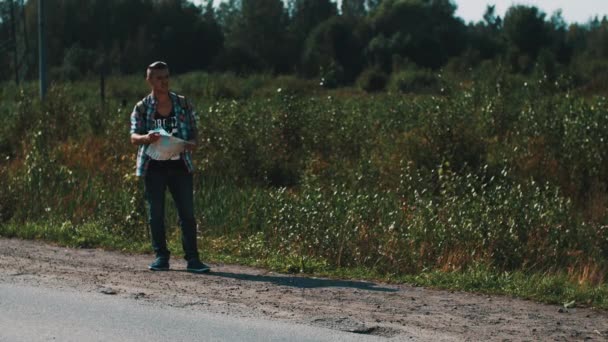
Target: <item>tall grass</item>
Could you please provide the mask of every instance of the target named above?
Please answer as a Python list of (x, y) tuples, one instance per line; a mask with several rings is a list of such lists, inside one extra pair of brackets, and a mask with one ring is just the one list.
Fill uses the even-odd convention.
[[(385, 275), (401, 275), (432, 271), (464, 271), (482, 266), (500, 272), (565, 272), (572, 280), (592, 284), (605, 284), (608, 267), (607, 166), (608, 103), (604, 97), (584, 98), (558, 83), (495, 74), (461, 83), (442, 80), (442, 92), (432, 95), (347, 93), (342, 91), (322, 92), (309, 82), (286, 77), (275, 79), (260, 75), (244, 80), (228, 75), (185, 74), (174, 81), (177, 89), (191, 96), (199, 115), (201, 141), (196, 152), (197, 169), (195, 202), (202, 243), (207, 250), (260, 259), (283, 258), (293, 261), (296, 269), (366, 268)], [(128, 118), (134, 101), (146, 94), (143, 80), (134, 77), (110, 79), (107, 103), (100, 105), (95, 82), (53, 85), (44, 104), (37, 102), (33, 84), (18, 89), (8, 85), (2, 86), (0, 112), (8, 125), (0, 126), (0, 233), (11, 236), (20, 235), (18, 226), (44, 222), (44, 229), (59, 232), (42, 234), (51, 239), (81, 238), (85, 245), (114, 240), (92, 238), (96, 234), (140, 246), (148, 239), (140, 180), (133, 176), (136, 149), (128, 142)], [(177, 216), (169, 205), (170, 236), (177, 236)]]

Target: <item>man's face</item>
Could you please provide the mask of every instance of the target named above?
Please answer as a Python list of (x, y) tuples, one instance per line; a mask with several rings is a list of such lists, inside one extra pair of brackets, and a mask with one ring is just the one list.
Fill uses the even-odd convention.
[(147, 81), (153, 91), (158, 93), (169, 92), (169, 69), (150, 69), (148, 72)]

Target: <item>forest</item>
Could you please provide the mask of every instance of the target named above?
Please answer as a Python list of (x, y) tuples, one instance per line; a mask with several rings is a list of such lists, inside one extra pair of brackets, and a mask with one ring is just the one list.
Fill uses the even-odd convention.
[[(595, 88), (604, 86), (608, 70), (608, 19), (597, 17), (586, 23), (566, 23), (560, 12), (548, 14), (533, 6), (517, 5), (509, 8), (503, 18), (495, 14), (495, 6), (487, 7), (482, 21), (466, 23), (455, 15), (456, 5), (449, 0), (343, 0), (340, 7), (331, 0), (229, 0), (213, 6), (210, 0), (199, 6), (185, 0), (56, 0), (47, 5), (48, 64), (51, 71), (50, 81), (74, 80), (103, 74), (118, 75), (141, 73), (144, 66), (155, 60), (167, 60), (174, 73), (201, 71), (212, 73), (230, 72), (240, 75), (263, 73), (274, 75), (296, 75), (302, 78), (322, 80), (326, 88), (357, 84), (371, 91), (382, 90), (391, 84), (405, 89), (413, 83), (432, 83), (430, 73), (441, 69), (466, 74), (473, 68), (499, 65), (508, 72), (524, 74), (537, 73), (552, 77), (564, 73), (576, 76), (574, 81)], [(0, 4), (0, 66), (3, 70), (0, 80), (31, 80), (37, 77), (38, 1), (2, 0)]]

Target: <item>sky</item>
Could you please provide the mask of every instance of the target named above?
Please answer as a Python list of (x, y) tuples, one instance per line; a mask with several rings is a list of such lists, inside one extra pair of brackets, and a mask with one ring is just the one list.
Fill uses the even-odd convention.
[(507, 9), (513, 5), (526, 5), (535, 6), (545, 13), (549, 19), (553, 13), (558, 9), (562, 9), (562, 16), (567, 23), (585, 23), (589, 20), (597, 16), (601, 19), (604, 15), (608, 16), (608, 0), (455, 0), (458, 7), (456, 15), (461, 18), (467, 23), (471, 21), (475, 22), (481, 21), (487, 5), (496, 5), (496, 14), (503, 17)]
[[(601, 19), (604, 15), (608, 16), (608, 0), (453, 0), (458, 7), (456, 15), (461, 18), (467, 23), (471, 21), (476, 22), (481, 21), (486, 9), (487, 5), (496, 5), (496, 14), (503, 18), (507, 9), (513, 5), (521, 4), (535, 6), (539, 8), (542, 12), (546, 13), (546, 18), (550, 18), (553, 13), (558, 9), (562, 9), (562, 15), (566, 23), (585, 23), (589, 20), (597, 16)], [(215, 5), (219, 4), (222, 0), (214, 0)], [(194, 3), (201, 3), (203, 0), (193, 0)], [(340, 4), (341, 0), (336, 0)]]

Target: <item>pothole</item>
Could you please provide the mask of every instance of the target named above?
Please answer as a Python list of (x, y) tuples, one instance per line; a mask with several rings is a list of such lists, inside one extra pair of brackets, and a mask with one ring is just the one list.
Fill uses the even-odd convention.
[(399, 331), (395, 329), (375, 325), (371, 326), (348, 317), (318, 317), (311, 320), (311, 324), (317, 326), (334, 330), (338, 330), (358, 334), (371, 335), (385, 337), (392, 337), (398, 335)]

